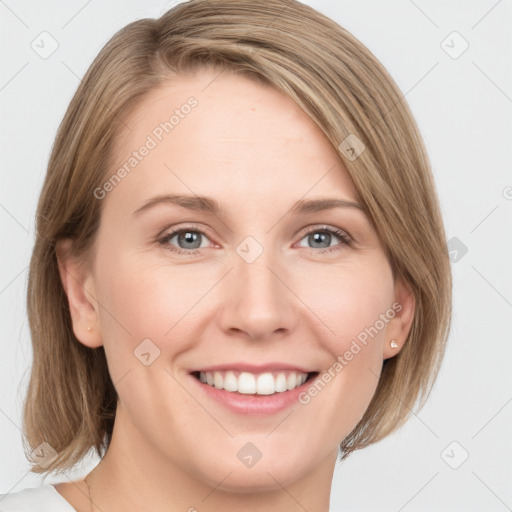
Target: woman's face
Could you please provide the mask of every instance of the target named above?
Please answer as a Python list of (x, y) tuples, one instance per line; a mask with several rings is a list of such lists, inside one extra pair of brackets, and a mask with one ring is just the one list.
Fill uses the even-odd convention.
[(363, 210), (352, 204), (359, 202), (354, 187), (336, 151), (313, 121), (290, 99), (274, 89), (236, 75), (203, 69), (195, 74), (185, 75), (151, 93), (126, 121), (106, 183), (90, 200), (102, 201), (102, 214), (91, 272), (82, 280), (92, 306), (88, 312), (73, 318), (76, 335), (86, 346), (104, 345), (112, 379), (120, 396), (114, 435), (128, 444), (142, 467), (159, 462), (194, 475), (207, 484), (230, 489), (284, 486), (302, 477), (333, 469), (339, 444), (362, 417), (375, 391), (384, 359), (399, 352), (388, 345), (393, 337), (402, 347), (412, 319), (405, 314), (410, 297), (394, 278), (377, 234)]

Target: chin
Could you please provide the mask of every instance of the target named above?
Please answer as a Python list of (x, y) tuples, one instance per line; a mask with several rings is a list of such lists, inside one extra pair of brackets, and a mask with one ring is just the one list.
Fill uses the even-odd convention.
[[(266, 448), (261, 441), (261, 456), (257, 453), (249, 440), (241, 443), (237, 440), (233, 447), (222, 453), (212, 453), (208, 455), (203, 453), (204, 457), (200, 462), (200, 467), (196, 467), (196, 472), (203, 474), (203, 479), (208, 485), (227, 492), (237, 493), (258, 492), (280, 490), (298, 480), (314, 468), (316, 462), (313, 456), (309, 459), (304, 450), (299, 450), (295, 443), (295, 453), (288, 450), (284, 451), (282, 447), (272, 447), (267, 443)], [(209, 464), (205, 468), (204, 461), (217, 461)], [(249, 457), (251, 452), (253, 457), (252, 462)]]
[[(225, 480), (219, 479), (218, 474), (210, 475), (210, 479), (209, 485), (223, 491), (233, 493), (255, 493), (282, 490), (282, 488), (288, 486), (303, 476), (302, 471), (289, 461), (279, 467), (272, 463), (263, 464), (261, 460), (257, 465), (251, 468), (247, 468), (238, 466), (234, 467), (226, 467), (223, 473)], [(217, 481), (211, 479), (217, 477)]]

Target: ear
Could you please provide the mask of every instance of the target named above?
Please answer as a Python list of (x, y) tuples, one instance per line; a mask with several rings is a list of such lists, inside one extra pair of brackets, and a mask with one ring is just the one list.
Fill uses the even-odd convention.
[(61, 280), (68, 300), (74, 334), (81, 343), (91, 348), (95, 348), (103, 344), (99, 327), (98, 303), (96, 299), (93, 276), (84, 263), (78, 261), (72, 254), (72, 239), (62, 239), (57, 241), (56, 252)]
[[(395, 315), (389, 322), (386, 332), (386, 337), (383, 348), (383, 359), (387, 359), (396, 355), (401, 351), (405, 343), (411, 328), (414, 317), (416, 303), (414, 294), (402, 277), (397, 277), (395, 281), (395, 301), (392, 307)], [(398, 347), (391, 347), (391, 340), (395, 340)]]

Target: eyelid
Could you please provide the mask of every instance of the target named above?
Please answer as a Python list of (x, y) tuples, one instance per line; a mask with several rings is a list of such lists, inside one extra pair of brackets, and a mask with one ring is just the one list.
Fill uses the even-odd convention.
[(182, 232), (191, 231), (197, 232), (203, 235), (211, 242), (216, 245), (211, 239), (215, 238), (210, 235), (210, 228), (202, 227), (195, 223), (189, 223), (183, 227), (177, 226), (168, 226), (158, 234), (155, 241), (162, 246), (166, 246), (165, 248), (171, 252), (180, 255), (185, 254), (189, 256), (193, 256), (201, 252), (204, 248), (193, 249), (189, 250), (169, 245), (167, 242)]
[(353, 241), (353, 237), (351, 236), (349, 232), (341, 228), (327, 224), (313, 224), (302, 229), (302, 237), (312, 232), (320, 231), (325, 230), (325, 231), (337, 234), (339, 236), (344, 235), (348, 240)]
[[(299, 236), (298, 243), (310, 233), (319, 232), (327, 232), (339, 238), (340, 243), (324, 248), (301, 247), (313, 253), (324, 254), (340, 250), (345, 246), (353, 247), (355, 241), (351, 235), (347, 231), (337, 227), (325, 224), (312, 224), (302, 229), (295, 237)], [(192, 256), (196, 256), (204, 249), (209, 247), (193, 249), (182, 249), (168, 244), (168, 241), (183, 232), (190, 231), (198, 232), (213, 243), (213, 238), (210, 234), (210, 229), (206, 227), (202, 227), (195, 223), (191, 223), (182, 227), (176, 226), (169, 226), (159, 234), (156, 240), (160, 245), (166, 246), (166, 249), (176, 254)], [(170, 228), (171, 232), (165, 232)]]
[[(197, 231), (212, 237), (211, 229), (206, 226), (203, 227), (196, 223), (191, 223), (181, 227), (168, 226), (159, 233), (156, 238), (160, 238), (171, 234), (175, 234), (186, 229)], [(295, 236), (299, 236), (301, 233), (303, 237), (311, 232), (324, 229), (333, 232), (339, 231), (352, 241), (355, 239), (352, 236), (347, 230), (326, 224), (312, 224), (301, 229)], [(166, 233), (171, 227), (173, 228), (170, 232)]]
[(192, 222), (188, 223), (183, 221), (184, 226), (177, 225), (173, 224), (167, 226), (167, 227), (160, 231), (156, 238), (158, 238), (172, 234), (176, 234), (178, 232), (185, 230), (192, 230), (206, 233), (211, 233), (211, 229), (206, 226), (203, 226), (197, 223)]
[(343, 229), (328, 225), (323, 225), (315, 224), (310, 227), (304, 228), (307, 230), (302, 232), (299, 238), (299, 242), (305, 237), (311, 233), (318, 232), (326, 232), (339, 238), (341, 243), (325, 248), (320, 248), (322, 249), (303, 247), (306, 249), (314, 253), (325, 254), (340, 250), (345, 246), (353, 248), (355, 241), (349, 233)]

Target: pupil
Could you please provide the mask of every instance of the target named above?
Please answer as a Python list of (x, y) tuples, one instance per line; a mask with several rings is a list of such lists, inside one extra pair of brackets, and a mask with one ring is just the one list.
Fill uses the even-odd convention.
[(180, 241), (185, 241), (185, 243), (193, 243), (195, 240), (196, 244), (192, 247), (185, 247), (188, 248), (192, 248), (192, 249), (201, 247), (200, 246), (200, 241), (198, 245), (197, 242), (199, 239), (198, 233), (196, 232), (189, 232), (187, 231), (178, 236)]
[(317, 243), (321, 244), (327, 240), (328, 241), (327, 245), (325, 245), (321, 248), (324, 248), (329, 247), (330, 243), (330, 237), (331, 235), (327, 233), (323, 233), (317, 232), (312, 235), (313, 237), (314, 244), (318, 244)]

